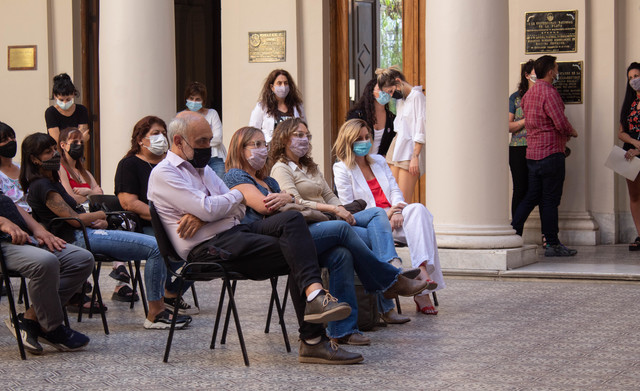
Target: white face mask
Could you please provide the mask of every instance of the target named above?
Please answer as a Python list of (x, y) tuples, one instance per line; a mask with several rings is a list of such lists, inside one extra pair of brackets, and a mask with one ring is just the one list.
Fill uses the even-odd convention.
[(290, 87), (287, 85), (283, 86), (274, 86), (274, 91), (275, 95), (282, 99), (286, 97), (288, 94), (290, 90)]
[(58, 99), (56, 99), (56, 104), (63, 110), (67, 110), (73, 105), (74, 101), (73, 99), (72, 99), (66, 103)]
[(536, 83), (537, 80), (537, 76), (534, 74), (530, 74), (529, 80), (534, 83)]
[(158, 156), (162, 155), (167, 152), (168, 148), (168, 142), (166, 138), (163, 134), (150, 135), (152, 136), (147, 137), (150, 141), (150, 146), (143, 146), (146, 148), (153, 154)]

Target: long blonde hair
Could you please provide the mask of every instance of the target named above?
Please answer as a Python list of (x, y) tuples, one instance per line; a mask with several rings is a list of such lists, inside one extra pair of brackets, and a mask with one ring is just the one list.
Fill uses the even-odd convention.
[(396, 78), (399, 78), (401, 81), (406, 82), (406, 79), (399, 67), (394, 65), (388, 68), (380, 68), (376, 69), (375, 73), (377, 80), (378, 86), (381, 90), (384, 87), (389, 87), (397, 84)]
[[(350, 169), (354, 168), (356, 164), (356, 156), (353, 150), (353, 144), (359, 137), (362, 127), (366, 128), (370, 136), (373, 134), (367, 122), (361, 119), (352, 119), (345, 122), (341, 127), (333, 147), (336, 157), (346, 165)], [(368, 164), (372, 164), (373, 160), (368, 153), (365, 158)]]

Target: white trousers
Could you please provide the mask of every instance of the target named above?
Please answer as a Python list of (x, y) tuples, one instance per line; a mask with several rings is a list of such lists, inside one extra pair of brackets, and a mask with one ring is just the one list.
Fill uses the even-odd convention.
[[(407, 244), (411, 257), (412, 266), (417, 267), (424, 262), (426, 267), (427, 272), (432, 280), (439, 285), (434, 291), (442, 289), (446, 287), (440, 265), (435, 231), (433, 224), (433, 216), (425, 206), (419, 203), (413, 203), (408, 205), (403, 209), (402, 213), (404, 220), (403, 227), (411, 227), (405, 231), (403, 228), (393, 230), (393, 236), (396, 241)], [(423, 294), (430, 293), (424, 290)]]

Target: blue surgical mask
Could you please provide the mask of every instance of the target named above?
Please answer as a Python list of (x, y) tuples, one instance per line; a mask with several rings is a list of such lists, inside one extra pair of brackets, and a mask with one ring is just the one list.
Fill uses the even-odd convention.
[(366, 156), (369, 152), (372, 146), (372, 143), (368, 140), (364, 141), (358, 141), (354, 142), (353, 146), (353, 150), (356, 155), (359, 156)]
[(187, 100), (186, 103), (186, 107), (191, 111), (196, 111), (200, 110), (203, 106), (201, 102), (197, 102), (189, 100)]
[(384, 91), (380, 90), (379, 92), (379, 96), (376, 99), (378, 103), (382, 105), (386, 105), (390, 101), (391, 97), (390, 94), (389, 94)]
[(56, 99), (56, 104), (63, 110), (67, 110), (73, 105), (74, 101), (73, 99), (67, 102), (63, 102), (62, 100)]

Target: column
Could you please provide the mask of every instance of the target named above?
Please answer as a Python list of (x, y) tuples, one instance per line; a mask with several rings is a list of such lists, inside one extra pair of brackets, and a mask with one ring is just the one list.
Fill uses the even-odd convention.
[(479, 2), (462, 0), (427, 1), (426, 14), (426, 93), (427, 100), (426, 137), (426, 194), (427, 206), (434, 215), (443, 268), (504, 270), (524, 263), (522, 240), (510, 226), (508, 190), (509, 186), (507, 123), (509, 17), (507, 0), (487, 0)]
[(176, 80), (174, 2), (170, 0), (110, 0), (100, 2), (100, 40), (99, 57), (100, 87), (100, 115), (101, 129), (100, 134), (102, 187), (106, 194), (113, 194), (115, 170), (119, 161), (129, 149), (132, 131), (136, 122), (144, 116), (153, 115), (158, 116), (168, 123), (176, 112)]

